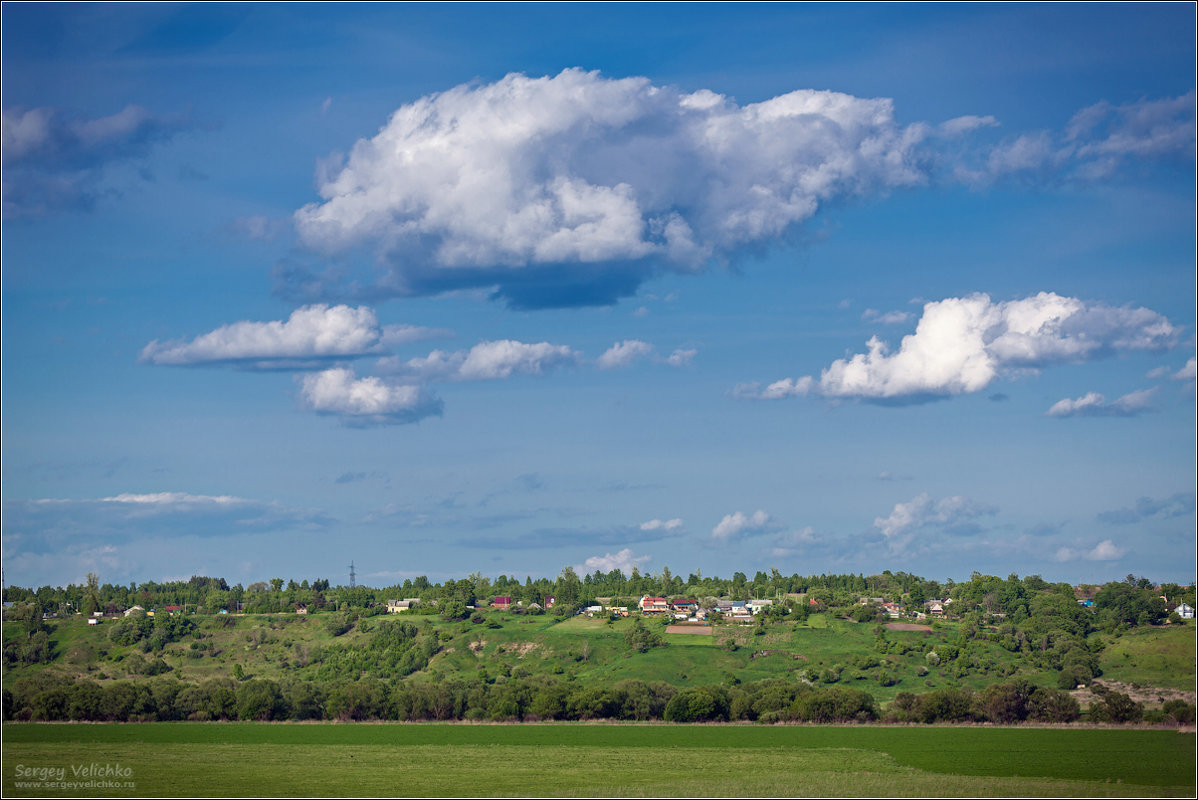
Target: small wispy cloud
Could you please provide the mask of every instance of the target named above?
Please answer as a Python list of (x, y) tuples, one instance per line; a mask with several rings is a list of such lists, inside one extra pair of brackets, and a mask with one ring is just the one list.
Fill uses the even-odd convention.
[(1155, 388), (1133, 392), (1122, 396), (1108, 403), (1105, 396), (1095, 391), (1076, 399), (1065, 398), (1057, 402), (1046, 412), (1046, 416), (1057, 417), (1133, 417), (1152, 409), (1152, 401), (1159, 389)]
[(1171, 519), (1193, 514), (1196, 506), (1195, 492), (1182, 492), (1163, 498), (1139, 497), (1132, 507), (1103, 512), (1096, 516), (1099, 521), (1111, 524), (1133, 524), (1152, 519)]

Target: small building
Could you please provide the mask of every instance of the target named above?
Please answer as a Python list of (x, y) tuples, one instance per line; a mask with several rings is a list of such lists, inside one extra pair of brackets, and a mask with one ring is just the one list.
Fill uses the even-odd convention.
[(688, 612), (692, 612), (698, 608), (698, 604), (697, 600), (685, 598), (681, 599), (677, 599), (671, 602), (671, 608), (675, 611)]
[(645, 594), (637, 604), (642, 613), (664, 613), (670, 610), (668, 601), (662, 597), (652, 597)]
[(164, 609), (168, 614), (172, 614), (181, 613), (183, 610), (183, 606), (177, 605), (169, 605), (164, 607)]
[(100, 618), (92, 616), (87, 619), (87, 625), (92, 626), (100, 624)]
[(773, 605), (774, 601), (770, 599), (756, 599), (748, 601), (747, 606), (751, 614), (755, 614)]
[(512, 604), (512, 598), (509, 596), (498, 596), (493, 599), (491, 606), (500, 610), (508, 610)]
[(402, 600), (389, 600), (387, 604), (387, 613), (400, 613), (408, 611), (414, 607), (419, 602), (418, 598), (406, 598)]
[(1187, 604), (1183, 603), (1174, 608), (1176, 614), (1183, 619), (1195, 619), (1195, 609)]
[(556, 597), (551, 595), (544, 598), (544, 606), (547, 610), (552, 608), (556, 602)]
[(298, 615), (306, 615), (309, 613), (306, 605), (302, 604), (297, 604), (295, 608), (295, 613)]
[(928, 605), (928, 614), (934, 616), (943, 616), (945, 612), (942, 604), (937, 601), (931, 601)]

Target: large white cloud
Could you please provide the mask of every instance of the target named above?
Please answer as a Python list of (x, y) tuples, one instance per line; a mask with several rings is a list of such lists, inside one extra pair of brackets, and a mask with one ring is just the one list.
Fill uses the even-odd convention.
[[(462, 86), (403, 105), (374, 138), (359, 140), (346, 160), (319, 180), (321, 200), (295, 212), (296, 227), (304, 243), (320, 251), (343, 251), (365, 244), (377, 247), (391, 273), (376, 286), (393, 294), (420, 293), (467, 285), (498, 285), (502, 294), (517, 305), (565, 305), (608, 302), (631, 292), (656, 264), (686, 272), (777, 236), (833, 199), (919, 183), (925, 178), (915, 164), (915, 146), (930, 133), (926, 126), (899, 127), (889, 99), (863, 99), (836, 92), (801, 90), (742, 107), (719, 93), (654, 86), (647, 77), (612, 79), (570, 68), (555, 76), (536, 78), (514, 73), (492, 84)], [(532, 274), (536, 291), (523, 283)], [(608, 264), (597, 271), (584, 265)]]
[(995, 145), (971, 140), (999, 122), (992, 116), (964, 116), (938, 124), (898, 124), (890, 98), (861, 98), (831, 91), (799, 90), (746, 106), (710, 90), (687, 92), (640, 77), (613, 79), (574, 68), (546, 78), (513, 73), (494, 83), (462, 85), (399, 107), (375, 136), (357, 141), (349, 155), (324, 165), (317, 180), (320, 199), (294, 213), (295, 228), (306, 246), (325, 254), (371, 249), (385, 266), (381, 274), (314, 273), (310, 267), (290, 263), (275, 272), (286, 296), (310, 298), (427, 294), (467, 287), (490, 287), (515, 307), (603, 305), (632, 294), (654, 270), (692, 271), (768, 245), (833, 201), (937, 181), (985, 184), (1010, 175), (1091, 180), (1106, 177), (1128, 159), (1193, 159), (1194, 96), (1084, 109), (1062, 130), (1013, 135)]
[(892, 352), (888, 344), (874, 336), (867, 342), (868, 352), (835, 361), (818, 377), (783, 378), (762, 388), (753, 384), (739, 386), (733, 391), (744, 398), (771, 399), (816, 394), (834, 398), (859, 398), (881, 400), (953, 395), (980, 391), (1002, 376), (1056, 364), (1084, 362), (1118, 352), (1165, 349), (1175, 343), (1180, 331), (1163, 316), (1146, 308), (1107, 306), (1044, 292), (1028, 298), (995, 303), (985, 293), (926, 303), (914, 334), (904, 337), (897, 352)]
[(301, 376), (300, 380), (302, 400), (314, 412), (339, 416), (346, 424), (357, 426), (416, 422), (428, 416), (441, 414), (443, 402), (421, 386), (390, 384), (375, 376), (357, 378), (353, 370), (346, 368), (335, 368)]

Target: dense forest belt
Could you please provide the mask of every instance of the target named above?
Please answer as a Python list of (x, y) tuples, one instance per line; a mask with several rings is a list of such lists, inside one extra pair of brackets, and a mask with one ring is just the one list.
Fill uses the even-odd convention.
[[(671, 780), (693, 781), (698, 769), (715, 782), (697, 795), (727, 794), (731, 789), (773, 787), (773, 794), (834, 794), (835, 780), (863, 778), (866, 792), (912, 794), (973, 792), (985, 795), (1193, 795), (1194, 780), (1194, 736), (1167, 731), (1039, 728), (945, 727), (552, 724), (544, 725), (169, 723), (75, 725), (20, 723), (5, 725), (4, 795), (12, 794), (18, 764), (27, 769), (74, 762), (119, 763), (139, 782), (136, 794), (154, 793), (165, 787), (168, 795), (267, 791), (286, 795), (307, 789), (352, 794), (367, 790), (382, 794), (536, 794), (568, 772), (563, 793), (584, 794), (603, 784), (634, 794), (651, 794)], [(462, 786), (453, 782), (467, 773), (473, 779), (489, 774), (495, 783)], [(388, 786), (357, 783), (376, 768), (380, 773), (368, 779), (399, 781)], [(954, 776), (959, 783), (945, 784), (934, 775)], [(628, 777), (611, 778), (612, 769), (628, 771)], [(889, 792), (878, 779), (897, 781)], [(432, 767), (447, 769), (440, 778), (431, 774)]]

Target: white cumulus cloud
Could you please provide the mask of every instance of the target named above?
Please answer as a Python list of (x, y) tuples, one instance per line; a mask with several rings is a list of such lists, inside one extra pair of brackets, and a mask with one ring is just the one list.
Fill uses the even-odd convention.
[(649, 357), (653, 352), (653, 346), (643, 341), (630, 339), (614, 344), (597, 359), (598, 366), (603, 369), (610, 369), (628, 366), (636, 360)]
[(875, 519), (874, 526), (889, 540), (895, 540), (920, 529), (931, 527), (943, 528), (960, 532), (972, 532), (975, 528), (974, 520), (983, 515), (995, 513), (993, 509), (978, 504), (966, 497), (954, 496), (934, 500), (928, 493), (922, 493), (910, 501), (897, 503), (888, 517)]
[(633, 550), (629, 548), (625, 548), (614, 554), (606, 553), (602, 556), (594, 556), (587, 558), (583, 564), (577, 566), (578, 571), (587, 574), (592, 573), (597, 570), (603, 573), (607, 573), (618, 568), (622, 573), (630, 574), (633, 568), (650, 561), (651, 557), (647, 555), (643, 556), (635, 556)]
[(427, 293), (463, 286), (495, 286), (513, 304), (527, 306), (606, 304), (631, 293), (659, 265), (686, 272), (778, 235), (810, 217), (827, 201), (922, 182), (914, 153), (928, 126), (898, 126), (890, 99), (864, 99), (829, 91), (800, 90), (744, 106), (709, 90), (688, 93), (639, 77), (608, 79), (596, 72), (568, 69), (550, 78), (511, 74), (493, 83), (461, 86), (402, 105), (373, 138), (359, 140), (341, 165), (325, 171), (318, 188), (322, 199), (295, 212), (295, 224), (302, 241), (318, 251), (338, 251), (366, 244), (375, 246), (391, 272), (375, 286), (393, 294)]
[(914, 334), (904, 337), (897, 352), (876, 336), (867, 341), (868, 352), (835, 361), (816, 379), (811, 376), (775, 381), (762, 390), (759, 384), (742, 384), (733, 391), (739, 397), (771, 399), (814, 394), (835, 398), (896, 399), (954, 395), (981, 391), (999, 377), (1057, 364), (1086, 362), (1115, 353), (1139, 350), (1162, 350), (1174, 344), (1180, 331), (1163, 316), (1146, 308), (1112, 307), (1045, 292), (1029, 298), (994, 303), (987, 294), (979, 294), (926, 303)]
[(1100, 542), (1090, 548), (1084, 546), (1074, 547), (1063, 546), (1058, 549), (1055, 555), (1056, 561), (1063, 562), (1080, 560), (1103, 561), (1116, 561), (1126, 553), (1126, 549), (1118, 546), (1112, 540), (1108, 539)]
[(368, 307), (331, 306), (320, 304), (297, 308), (286, 321), (242, 321), (223, 326), (189, 341), (149, 342), (140, 353), (142, 362), (161, 365), (190, 365), (229, 362), (274, 362), (331, 357), (353, 357), (378, 352), (383, 334), (374, 311)]
[(763, 510), (758, 510), (748, 515), (740, 511), (725, 515), (712, 531), (713, 537), (725, 540), (743, 533), (760, 533), (766, 531), (772, 519), (769, 514)]
[(346, 368), (335, 368), (305, 375), (300, 378), (301, 394), (305, 406), (318, 413), (339, 416), (347, 424), (356, 426), (415, 422), (432, 415), (441, 415), (442, 401), (420, 386), (390, 384), (377, 377), (357, 378), (353, 370)]

